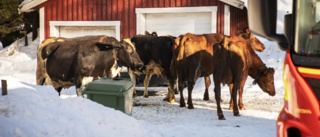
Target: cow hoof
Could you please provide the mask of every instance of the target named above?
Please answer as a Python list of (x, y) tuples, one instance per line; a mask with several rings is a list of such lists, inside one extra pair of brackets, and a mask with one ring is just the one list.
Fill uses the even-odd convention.
[(185, 107), (187, 106), (183, 103), (184, 104), (180, 103), (180, 107)]
[(204, 97), (203, 100), (208, 101), (209, 99), (209, 97)]
[(175, 91), (175, 94), (179, 94), (179, 92), (177, 91)]
[(241, 110), (245, 110), (247, 109), (243, 106), (241, 107), (240, 105), (239, 108)]
[(168, 102), (170, 103), (174, 103), (175, 101), (175, 99), (172, 99)]
[(162, 100), (165, 101), (166, 101), (170, 103), (174, 103), (175, 102), (175, 98), (170, 99), (167, 97), (166, 97)]
[(223, 116), (219, 116), (219, 120), (226, 120), (224, 116), (222, 115)]
[(142, 97), (147, 98), (148, 98), (148, 95), (145, 95)]
[(234, 112), (234, 116), (240, 116), (239, 112)]
[(188, 104), (188, 109), (194, 109), (194, 108), (193, 104), (189, 105)]
[(168, 97), (166, 97), (162, 100), (165, 101), (169, 102), (169, 101)]

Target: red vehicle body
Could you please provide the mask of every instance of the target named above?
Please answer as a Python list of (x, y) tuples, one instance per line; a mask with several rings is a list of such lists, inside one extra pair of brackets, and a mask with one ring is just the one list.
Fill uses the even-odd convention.
[(320, 137), (320, 0), (293, 0), (292, 13), (285, 16), (284, 23), (284, 34), (276, 34), (277, 8), (277, 0), (248, 0), (248, 20), (250, 30), (256, 34), (266, 38), (270, 40), (277, 41), (280, 49), (286, 50), (283, 69), (283, 79), (285, 87), (284, 105), (278, 117), (276, 124), (278, 137)]
[(295, 66), (293, 62), (290, 54), (290, 50), (288, 50), (285, 56), (283, 72), (283, 78), (285, 86), (284, 106), (282, 110), (279, 115), (277, 122), (277, 137), (297, 136), (301, 136), (306, 137), (310, 136), (315, 137), (320, 136), (320, 110), (319, 101), (314, 91), (320, 89), (320, 69), (310, 68), (298, 66)]

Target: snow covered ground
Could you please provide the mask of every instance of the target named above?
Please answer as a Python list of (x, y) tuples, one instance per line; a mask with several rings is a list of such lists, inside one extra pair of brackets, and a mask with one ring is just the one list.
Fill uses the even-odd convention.
[[(202, 100), (205, 87), (203, 77), (198, 80), (193, 91), (193, 101), (195, 109), (179, 108), (180, 95), (176, 95), (176, 103), (170, 103), (162, 101), (165, 96), (152, 96), (145, 98), (139, 96), (134, 99), (135, 105), (131, 116), (122, 113), (111, 108), (108, 108), (84, 98), (76, 97), (75, 87), (64, 89), (60, 98), (52, 86), (40, 86), (36, 85), (35, 73), (36, 69), (36, 50), (39, 43), (39, 38), (32, 42), (29, 40), (30, 45), (25, 47), (22, 39), (21, 39), (0, 51), (0, 79), (6, 79), (8, 83), (8, 96), (0, 96), (0, 137), (11, 137), (15, 136), (24, 137), (39, 137), (46, 136), (51, 137), (55, 136), (80, 137), (95, 136), (93, 137), (108, 136), (119, 136), (154, 137), (169, 136), (171, 137), (190, 136), (247, 137), (265, 137), (276, 136), (276, 120), (279, 112), (283, 107), (284, 85), (282, 79), (283, 60), (285, 52), (279, 50), (276, 43), (261, 39), (267, 49), (262, 53), (257, 53), (266, 65), (275, 69), (275, 73), (274, 78), (276, 90), (276, 95), (272, 97), (265, 93), (256, 85), (252, 85), (252, 79), (248, 78), (247, 82), (244, 88), (243, 100), (244, 104), (247, 109), (240, 111), (241, 117), (234, 117), (232, 111), (228, 110), (230, 97), (228, 87), (222, 87), (222, 107), (226, 120), (220, 121), (217, 116), (216, 105), (213, 95), (213, 83), (210, 87), (210, 101), (204, 101)], [(282, 6), (286, 7), (288, 3), (281, 0)], [(166, 90), (166, 88), (155, 88), (155, 90)], [(187, 91), (186, 88), (184, 91), (186, 96)]]

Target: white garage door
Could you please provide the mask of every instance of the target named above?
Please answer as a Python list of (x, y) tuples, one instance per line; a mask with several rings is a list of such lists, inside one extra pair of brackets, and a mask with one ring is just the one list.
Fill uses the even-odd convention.
[(207, 12), (200, 12), (198, 13), (152, 13), (146, 14), (146, 30), (150, 32), (155, 31), (160, 35), (169, 35), (178, 36), (182, 34), (188, 33), (198, 34), (211, 33), (212, 28), (211, 27), (211, 13)]
[(89, 35), (105, 35), (114, 37), (119, 40), (120, 40), (120, 21), (50, 21), (50, 36), (55, 37), (64, 37), (68, 38), (84, 36)]
[(107, 26), (61, 26), (60, 29), (60, 37), (67, 37), (65, 38), (77, 37), (89, 35), (105, 35), (109, 36), (116, 37), (116, 29), (115, 27)]

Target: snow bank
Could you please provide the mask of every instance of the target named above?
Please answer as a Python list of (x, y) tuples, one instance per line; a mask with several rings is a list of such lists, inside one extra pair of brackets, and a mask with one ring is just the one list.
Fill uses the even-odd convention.
[(84, 98), (74, 97), (76, 98), (61, 99), (55, 90), (50, 86), (37, 86), (22, 82), (18, 82), (12, 79), (8, 79), (9, 95), (0, 97), (0, 120), (2, 124), (0, 124), (0, 135), (5, 137), (14, 136), (31, 136), (35, 137), (48, 136), (55, 136), (86, 137), (90, 136), (94, 137), (109, 136), (122, 136), (127, 137), (131, 136), (140, 137), (158, 136), (160, 135), (149, 130), (139, 121), (121, 112), (101, 105)]

